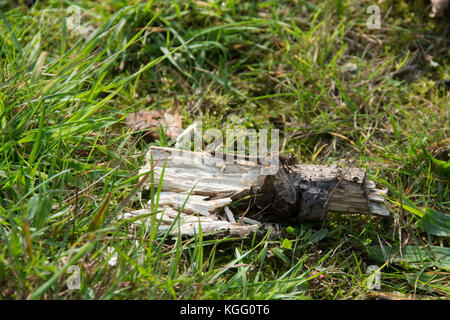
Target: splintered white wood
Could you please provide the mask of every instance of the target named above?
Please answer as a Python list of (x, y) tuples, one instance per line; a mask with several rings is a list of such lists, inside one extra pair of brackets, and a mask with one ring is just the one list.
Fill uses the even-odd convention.
[[(159, 207), (161, 211), (156, 214), (156, 219), (159, 223), (159, 231), (163, 232), (170, 229), (169, 234), (174, 235), (178, 234), (189, 236), (195, 236), (199, 234), (201, 228), (202, 234), (219, 233), (227, 232), (229, 234), (244, 237), (258, 229), (258, 225), (232, 223), (225, 221), (218, 220), (218, 217), (212, 214), (208, 216), (203, 216), (184, 213), (167, 206)], [(129, 213), (125, 213), (122, 218), (128, 219), (149, 213), (149, 209), (141, 209)], [(136, 224), (145, 223), (149, 228), (151, 225), (151, 217), (141, 220), (137, 220)]]
[[(224, 193), (239, 193), (248, 190), (251, 186), (256, 184), (261, 171), (262, 166), (244, 161), (237, 161), (228, 165), (223, 157), (214, 157), (210, 154), (205, 152), (192, 152), (169, 148), (152, 147), (146, 156), (146, 164), (140, 169), (139, 173), (149, 172), (154, 166), (154, 180), (157, 185), (164, 169), (162, 191), (169, 191), (186, 193), (192, 191), (193, 194), (213, 196)], [(145, 186), (149, 188), (148, 182)]]
[(211, 200), (205, 200), (209, 197), (205, 196), (195, 195), (191, 194), (190, 196), (186, 193), (180, 193), (168, 191), (160, 192), (159, 203), (160, 206), (169, 206), (177, 210), (183, 207), (183, 212), (191, 214), (197, 213), (203, 216), (208, 216), (212, 213), (224, 207), (232, 202), (232, 198), (223, 198)]
[[(232, 197), (248, 194), (253, 186), (257, 185), (261, 177), (267, 173), (267, 165), (262, 165), (253, 161), (235, 160), (231, 163), (227, 163), (223, 155), (214, 156), (206, 152), (192, 152), (171, 148), (151, 147), (146, 156), (146, 162), (139, 172), (140, 174), (149, 172), (153, 170), (155, 189), (162, 178), (162, 190), (159, 196), (159, 209), (164, 209), (156, 214), (156, 219), (161, 222), (160, 230), (166, 230), (173, 225), (170, 233), (192, 236), (199, 233), (199, 222), (203, 233), (218, 232), (227, 232), (231, 234), (245, 236), (259, 227), (258, 221), (251, 220), (251, 225), (249, 218), (242, 219), (242, 224), (234, 223), (231, 211), (227, 210), (228, 221), (219, 220), (217, 213), (232, 202)], [(385, 216), (389, 215), (381, 190), (375, 189), (375, 184), (367, 178), (365, 170), (360, 168), (346, 168), (335, 165), (296, 165), (291, 168), (300, 175), (301, 179), (304, 183), (317, 183), (335, 180), (341, 182), (329, 193), (328, 210), (343, 213), (359, 213)], [(144, 209), (125, 214), (127, 218), (149, 213), (148, 209)], [(143, 184), (146, 189), (150, 188), (150, 178)], [(151, 220), (147, 217), (146, 223)], [(174, 223), (178, 215), (178, 220)]]

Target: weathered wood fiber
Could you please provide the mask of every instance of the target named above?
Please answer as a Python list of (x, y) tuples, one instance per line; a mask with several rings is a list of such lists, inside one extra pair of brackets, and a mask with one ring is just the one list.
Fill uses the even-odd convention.
[[(160, 207), (167, 212), (157, 218), (163, 222), (161, 228), (166, 228), (175, 221), (174, 212), (181, 210), (179, 221), (182, 229), (173, 228), (172, 233), (194, 234), (198, 228), (198, 222), (208, 230), (225, 231), (235, 234), (243, 235), (255, 229), (257, 225), (238, 224), (233, 221), (224, 221), (220, 213), (225, 206), (245, 195), (256, 193), (263, 194), (258, 199), (258, 205), (272, 207), (267, 212), (270, 220), (296, 222), (321, 219), (330, 211), (345, 213), (356, 213), (385, 216), (389, 214), (384, 202), (381, 190), (376, 189), (374, 183), (368, 180), (365, 170), (361, 168), (347, 168), (335, 165), (296, 165), (286, 169), (280, 166), (279, 170), (285, 170), (291, 184), (297, 192), (295, 200), (287, 204), (273, 183), (273, 175), (267, 174), (270, 161), (250, 159), (234, 159), (231, 163), (227, 163), (225, 154), (211, 154), (207, 152), (192, 152), (171, 148), (151, 147), (146, 156), (146, 162), (139, 173), (149, 172), (153, 168), (155, 185), (158, 184), (164, 168), (161, 194), (159, 200)], [(149, 181), (143, 186), (150, 188)]]

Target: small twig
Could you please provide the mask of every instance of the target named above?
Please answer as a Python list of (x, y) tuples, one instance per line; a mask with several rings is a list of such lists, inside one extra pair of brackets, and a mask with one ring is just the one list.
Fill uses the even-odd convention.
[(248, 206), (247, 208), (241, 216), (238, 222), (240, 224), (245, 217), (246, 215), (250, 210), (253, 206), (251, 206), (251, 201), (248, 202)]
[[(236, 221), (232, 212), (228, 206), (225, 206), (224, 209), (226, 215), (229, 221), (229, 222), (234, 223), (236, 223)], [(240, 222), (242, 219), (241, 217), (241, 219)]]

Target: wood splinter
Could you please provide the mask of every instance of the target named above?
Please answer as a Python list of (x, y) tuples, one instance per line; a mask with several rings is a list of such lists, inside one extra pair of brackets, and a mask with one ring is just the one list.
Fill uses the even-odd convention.
[[(151, 147), (146, 156), (146, 162), (138, 173), (145, 173), (154, 167), (154, 182), (158, 185), (164, 166), (164, 173), (159, 203), (158, 221), (161, 221), (160, 230), (171, 228), (171, 234), (194, 235), (199, 233), (199, 223), (203, 233), (214, 232), (226, 232), (244, 237), (261, 226), (260, 221), (295, 223), (325, 219), (329, 211), (340, 213), (357, 213), (378, 216), (389, 216), (382, 191), (375, 188), (375, 184), (368, 179), (364, 168), (347, 168), (336, 165), (296, 165), (286, 168), (281, 166), (274, 172), (267, 174), (268, 158), (251, 161), (243, 159), (235, 159), (228, 164), (224, 155), (201, 152), (194, 152), (171, 148)], [(255, 203), (257, 207), (266, 209), (258, 218), (250, 216), (237, 223), (228, 207), (230, 203), (245, 196), (258, 194)], [(123, 218), (129, 218), (150, 212), (146, 209), (124, 214)], [(147, 182), (143, 186), (149, 190), (151, 184)], [(287, 180), (279, 179), (286, 176)], [(182, 213), (177, 214), (182, 207)], [(222, 218), (223, 209), (225, 213)]]

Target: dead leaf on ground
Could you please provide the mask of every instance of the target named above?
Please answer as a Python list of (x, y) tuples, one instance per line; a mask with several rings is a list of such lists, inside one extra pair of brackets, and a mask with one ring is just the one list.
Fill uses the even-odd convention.
[(159, 129), (160, 125), (165, 131), (165, 133), (171, 140), (175, 140), (182, 131), (182, 117), (177, 108), (171, 112), (167, 110), (151, 110), (149, 111), (141, 110), (135, 113), (130, 113), (126, 118), (126, 125), (132, 129), (137, 131), (148, 130), (148, 134), (145, 135), (151, 140), (155, 140), (159, 138)]
[(430, 17), (434, 18), (434, 17), (443, 15), (445, 10), (449, 7), (450, 3), (450, 0), (431, 0), (432, 10), (431, 14), (430, 12)]

